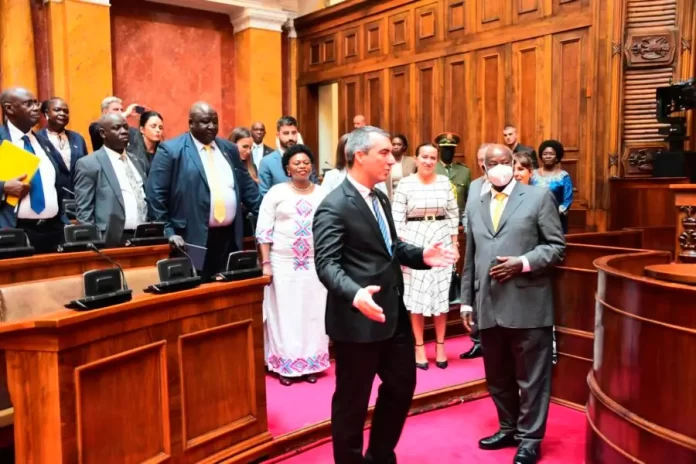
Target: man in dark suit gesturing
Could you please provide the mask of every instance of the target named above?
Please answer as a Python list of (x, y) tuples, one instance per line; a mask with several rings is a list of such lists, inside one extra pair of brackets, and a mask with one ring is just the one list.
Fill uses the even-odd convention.
[(470, 311), (477, 311), (487, 384), (498, 413), (500, 428), (495, 434), (479, 440), (479, 447), (488, 450), (519, 446), (513, 462), (517, 464), (535, 464), (540, 457), (540, 444), (545, 432), (550, 397), (552, 354), (553, 299), (550, 269), (564, 257), (565, 241), (555, 201), (548, 190), (518, 183), (513, 179), (512, 150), (502, 145), (490, 145), (486, 151), (485, 164), (486, 177), (491, 185), (490, 191), (473, 197), (467, 211), (466, 250), (461, 292), (462, 312), (467, 319)]
[(182, 248), (186, 243), (207, 248), (202, 272), (206, 279), (225, 269), (229, 253), (243, 250), (243, 229), (242, 202), (252, 214), (258, 214), (260, 199), (258, 188), (241, 159), (236, 145), (217, 136), (219, 127), (217, 113), (208, 103), (198, 102), (191, 107), (189, 115), (189, 132), (159, 145), (150, 170), (146, 185), (146, 193), (151, 219), (166, 224), (165, 230), (172, 244)]
[[(336, 362), (336, 388), (332, 403), (332, 432), (335, 462), (339, 464), (366, 463), (396, 463), (394, 452), (406, 418), (414, 391), (416, 378), (414, 345), (409, 316), (403, 302), (403, 281), (401, 265), (419, 269), (452, 264), (455, 259), (454, 251), (442, 249), (438, 242), (424, 249), (404, 243), (397, 237), (387, 196), (374, 188), (377, 183), (385, 181), (395, 160), (392, 154), (389, 134), (375, 127), (365, 126), (351, 133), (346, 144), (346, 157), (349, 174), (341, 186), (328, 195), (316, 211), (313, 226), (317, 275), (328, 290), (326, 321), (326, 332), (334, 342)], [(374, 376), (378, 374), (382, 381), (374, 413), (367, 456), (363, 457), (363, 429)]]

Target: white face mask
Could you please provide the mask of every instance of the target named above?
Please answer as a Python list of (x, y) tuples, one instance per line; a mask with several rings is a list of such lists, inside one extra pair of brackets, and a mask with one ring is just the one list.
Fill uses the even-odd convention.
[(503, 187), (509, 184), (513, 176), (513, 167), (509, 165), (498, 164), (498, 165), (486, 170), (486, 174), (489, 181), (495, 186), (499, 187)]

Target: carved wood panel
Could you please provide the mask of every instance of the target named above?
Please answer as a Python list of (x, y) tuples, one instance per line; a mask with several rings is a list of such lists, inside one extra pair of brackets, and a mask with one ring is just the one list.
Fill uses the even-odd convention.
[(447, 57), (444, 62), (444, 94), (443, 99), (444, 115), (442, 130), (454, 132), (460, 136), (461, 140), (457, 152), (464, 155), (464, 159), (459, 160), (470, 166), (476, 166), (475, 157), (476, 143), (475, 138), (467, 135), (473, 133), (470, 128), (475, 112), (474, 104), (475, 96), (472, 82), (469, 77), (473, 74), (471, 69), (472, 53)]
[(364, 114), (365, 110), (363, 106), (364, 99), (362, 89), (362, 76), (351, 76), (340, 80), (339, 93), (340, 106), (339, 110), (340, 114), (342, 133), (346, 133), (353, 130), (352, 120), (358, 114)]
[(478, 31), (484, 31), (498, 28), (510, 24), (510, 12), (511, 2), (507, 0), (478, 0), (476, 13), (477, 12), (476, 22)]
[(549, 137), (551, 129), (549, 123), (551, 119), (551, 93), (552, 85), (551, 38), (548, 36), (535, 39), (513, 43), (511, 60), (512, 78), (511, 98), (508, 99), (509, 107), (507, 122), (516, 126), (521, 143), (532, 147), (536, 149), (541, 141)]
[(366, 117), (369, 124), (381, 128), (386, 121), (385, 117), (384, 86), (383, 71), (378, 71), (365, 74), (364, 79), (366, 102)]
[(369, 57), (378, 56), (385, 53), (386, 45), (384, 20), (380, 19), (381, 20), (372, 21), (367, 23), (363, 26), (364, 34), (365, 57)]
[(500, 141), (503, 127), (505, 123), (506, 81), (509, 50), (508, 45), (476, 51), (476, 72), (478, 111), (477, 123), (478, 127), (476, 131), (479, 135), (479, 141), (494, 142)]
[(553, 35), (553, 81), (561, 84), (553, 86), (551, 118), (552, 124), (551, 137), (564, 144), (565, 156), (561, 165), (571, 176), (575, 193), (574, 204), (587, 205), (587, 193), (589, 189), (591, 164), (587, 158), (587, 92), (589, 57), (587, 29), (583, 29)]
[(389, 42), (391, 52), (401, 52), (410, 50), (412, 48), (413, 26), (413, 10), (402, 12), (389, 17)]
[(411, 120), (410, 116), (411, 96), (411, 83), (410, 79), (411, 75), (409, 66), (400, 66), (389, 69), (389, 97), (388, 101), (389, 109), (389, 130), (392, 134), (401, 133), (412, 139)]
[(341, 36), (342, 43), (341, 50), (342, 50), (341, 59), (342, 64), (359, 61), (361, 57), (360, 53), (361, 51), (361, 36), (359, 27), (355, 27), (342, 31)]
[[(553, 0), (553, 15), (576, 11), (582, 8), (590, 6), (590, 0)], [(601, 0), (594, 0), (597, 1), (603, 1)]]
[(468, 24), (469, 18), (469, 13), (467, 10), (467, 3), (472, 2), (477, 0), (447, 0), (445, 15), (445, 24), (446, 38), (451, 39), (461, 37), (468, 33), (472, 32)]
[(416, 71), (417, 105), (415, 109), (416, 121), (416, 132), (415, 137), (418, 143), (432, 142), (435, 136), (442, 131), (442, 113), (443, 107), (441, 97), (442, 86), (439, 65), (439, 60), (430, 60), (428, 61), (420, 62), (416, 64)]
[(537, 19), (545, 15), (545, 0), (514, 0), (512, 7), (512, 23), (515, 24), (525, 21)]
[(438, 2), (434, 2), (415, 8), (416, 34), (416, 50), (420, 51), (430, 45), (437, 43), (440, 39), (440, 15)]

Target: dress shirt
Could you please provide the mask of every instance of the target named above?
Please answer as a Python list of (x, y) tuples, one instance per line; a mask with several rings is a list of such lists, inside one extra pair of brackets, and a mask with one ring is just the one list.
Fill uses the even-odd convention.
[[(347, 173), (346, 169), (339, 169), (335, 168), (330, 170), (325, 173), (321, 184), (321, 188), (327, 195), (340, 185), (345, 180)], [(375, 185), (375, 188), (380, 190), (387, 195), (387, 190), (385, 182), (381, 182)]]
[[(366, 203), (376, 220), (377, 219), (375, 211), (374, 211), (372, 199), (370, 197), (372, 190), (365, 186), (361, 184), (356, 180), (349, 174), (347, 174), (347, 178), (353, 185), (358, 191)], [(380, 200), (378, 202), (380, 211), (387, 227), (389, 227), (388, 221)]]
[[(499, 192), (492, 188), (491, 183), (486, 180), (482, 186), (482, 191), (481, 196), (487, 194), (491, 195), (490, 213), (493, 218), (496, 202), (495, 197)], [(505, 194), (505, 197), (502, 201), (502, 211), (504, 212), (506, 206), (510, 195), (512, 192), (516, 184), (516, 180), (513, 179), (503, 190), (501, 193)], [(522, 272), (525, 273), (531, 270), (529, 262), (525, 255), (518, 258), (520, 258), (522, 262), (523, 266)], [(472, 307), (468, 305), (461, 305), (461, 312), (472, 312)], [(488, 186), (488, 191), (485, 193), (486, 183)]]
[(7, 124), (12, 143), (18, 147), (24, 150), (24, 142), (21, 138), (27, 135), (36, 155), (40, 158), (39, 169), (42, 182), (45, 201), (45, 208), (39, 215), (31, 209), (30, 195), (28, 193), (19, 203), (16, 216), (21, 219), (39, 220), (40, 219), (50, 219), (56, 217), (59, 211), (58, 196), (55, 185), (56, 179), (56, 170), (48, 155), (35, 136), (32, 131), (24, 133), (8, 121)]
[(262, 142), (259, 146), (258, 144), (252, 143), (252, 158), (253, 162), (257, 169), (260, 167), (261, 161), (264, 155), (264, 146)]
[(51, 131), (47, 129), (46, 132), (49, 140), (56, 149), (60, 154), (68, 170), (70, 170), (71, 166), (71, 161), (72, 153), (70, 143), (68, 139), (67, 135), (65, 131), (60, 134)]
[(143, 181), (139, 173), (128, 156), (126, 155), (125, 161), (121, 159), (122, 155), (107, 147), (103, 146), (115, 171), (119, 184), (124, 204), (125, 219), (124, 230), (135, 230), (142, 222), (139, 217), (138, 212), (138, 205), (136, 195), (132, 188), (126, 172), (126, 164), (127, 162), (136, 179), (138, 186), (142, 191), (143, 197), (145, 196)]
[[(210, 206), (209, 227), (220, 227), (229, 226), (234, 220), (236, 214), (237, 204), (237, 200), (234, 182), (234, 175), (231, 166), (214, 142), (210, 145), (213, 155), (213, 161), (212, 166), (209, 160), (208, 155), (204, 145), (192, 136), (193, 141), (200, 156), (208, 182), (210, 193)], [(222, 190), (218, 194), (222, 196), (225, 204), (225, 218), (222, 222), (218, 222), (214, 217), (214, 202), (212, 189), (215, 184)], [(211, 181), (216, 175), (218, 180)]]

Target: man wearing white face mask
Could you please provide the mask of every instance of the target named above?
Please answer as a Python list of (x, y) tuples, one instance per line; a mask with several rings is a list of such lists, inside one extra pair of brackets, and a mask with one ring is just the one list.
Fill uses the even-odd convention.
[(542, 441), (545, 431), (550, 397), (552, 353), (553, 299), (550, 269), (564, 257), (565, 240), (554, 199), (548, 191), (518, 183), (513, 178), (512, 150), (502, 145), (492, 145), (486, 151), (484, 168), (492, 189), (468, 205), (465, 265), (462, 278), (461, 310), (466, 320), (472, 310), (477, 312), (487, 384), (498, 413), (500, 428), (496, 433), (479, 441), (480, 449), (493, 450), (509, 447), (518, 447), (513, 464), (535, 464), (540, 458)]

